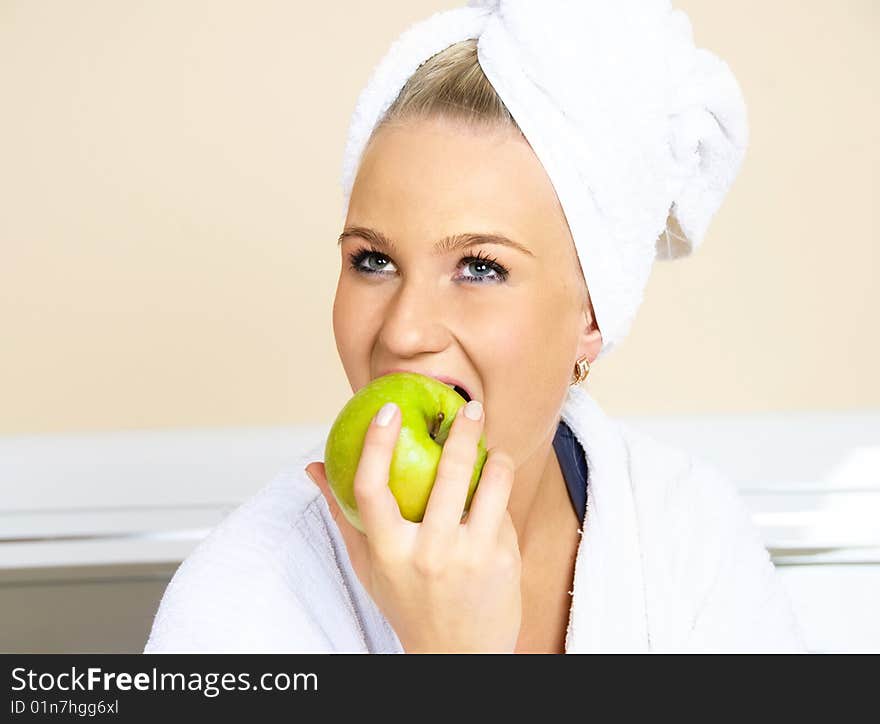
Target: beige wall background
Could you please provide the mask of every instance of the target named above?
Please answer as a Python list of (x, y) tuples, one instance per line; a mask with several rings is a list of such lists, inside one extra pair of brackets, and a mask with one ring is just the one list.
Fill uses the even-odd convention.
[[(330, 421), (351, 394), (332, 339), (331, 308), (340, 262), (335, 244), (342, 220), (339, 170), (348, 121), (360, 88), (393, 39), (413, 21), (463, 3), (417, 0), (336, 3), (82, 0), (0, 0), (0, 434), (173, 427), (267, 425)], [(693, 21), (697, 43), (726, 59), (741, 82), (750, 110), (752, 141), (740, 176), (695, 257), (656, 267), (632, 333), (621, 348), (594, 367), (586, 386), (611, 415), (877, 408), (880, 404), (880, 368), (877, 200), (880, 2), (785, 0), (720, 3), (715, 0), (677, 0)]]

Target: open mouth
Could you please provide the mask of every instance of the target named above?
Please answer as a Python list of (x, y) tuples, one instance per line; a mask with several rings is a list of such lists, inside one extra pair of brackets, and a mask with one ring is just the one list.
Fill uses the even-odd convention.
[(400, 368), (394, 368), (382, 371), (376, 376), (382, 376), (398, 372), (404, 373), (406, 372), (418, 374), (432, 378), (455, 390), (466, 402), (470, 402), (472, 398), (468, 391), (459, 385), (453, 382), (453, 378), (442, 375), (437, 375), (430, 372), (417, 372)]
[(457, 385), (454, 385), (453, 388), (456, 392), (464, 398), (467, 402), (471, 401), (471, 397), (469, 395), (466, 390)]

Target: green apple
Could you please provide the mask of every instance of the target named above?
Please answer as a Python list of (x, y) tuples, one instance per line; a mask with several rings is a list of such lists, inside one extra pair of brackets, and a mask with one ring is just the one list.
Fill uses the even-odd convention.
[[(367, 431), (376, 412), (389, 400), (397, 404), (402, 414), (401, 429), (391, 459), (388, 484), (404, 518), (413, 522), (422, 522), (436, 475), (443, 448), (458, 410), (467, 402), (456, 390), (433, 378), (410, 372), (395, 372), (377, 378), (359, 390), (342, 409), (331, 427), (326, 443), (324, 464), (327, 482), (345, 516), (354, 527), (365, 533), (358, 511), (354, 491), (354, 480)], [(463, 512), (468, 511), (487, 457), (485, 435), (481, 435), (477, 446), (476, 459)]]

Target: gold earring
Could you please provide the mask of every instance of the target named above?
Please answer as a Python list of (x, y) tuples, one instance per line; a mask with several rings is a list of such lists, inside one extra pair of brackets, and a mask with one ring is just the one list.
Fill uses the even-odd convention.
[(571, 384), (576, 385), (580, 383), (586, 379), (590, 371), (590, 365), (585, 356), (577, 360), (574, 370), (574, 376)]

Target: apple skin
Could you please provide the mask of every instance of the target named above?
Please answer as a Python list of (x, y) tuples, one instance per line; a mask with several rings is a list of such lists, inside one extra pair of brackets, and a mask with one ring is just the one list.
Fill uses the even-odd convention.
[[(398, 504), (402, 516), (412, 522), (422, 522), (436, 475), (443, 447), (459, 408), (466, 404), (466, 400), (452, 388), (433, 378), (410, 372), (396, 372), (379, 377), (357, 391), (342, 409), (331, 427), (326, 443), (324, 464), (327, 482), (345, 516), (354, 527), (365, 534), (354, 494), (354, 481), (366, 434), (374, 416), (385, 403), (391, 401), (398, 405), (402, 415), (401, 428), (392, 456), (388, 484)], [(468, 510), (477, 487), (487, 456), (485, 435), (481, 435), (477, 448), (476, 460), (463, 512)], [(437, 431), (435, 437), (430, 436), (433, 429)]]

